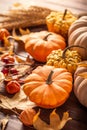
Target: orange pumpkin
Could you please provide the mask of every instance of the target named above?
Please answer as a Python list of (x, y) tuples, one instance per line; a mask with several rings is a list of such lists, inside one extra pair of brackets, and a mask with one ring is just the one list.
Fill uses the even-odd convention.
[(36, 111), (32, 108), (27, 108), (21, 112), (19, 116), (20, 121), (25, 125), (28, 126), (28, 125), (32, 125), (33, 123), (33, 119), (36, 114)]
[(48, 55), (49, 54), (50, 54), (52, 50), (62, 49), (62, 50), (64, 49), (66, 45), (65, 40), (61, 35), (54, 33), (46, 31), (41, 31), (39, 32), (31, 33), (27, 36), (25, 42), (24, 40), (25, 44), (25, 50), (36, 60), (40, 62), (46, 62), (46, 58)]
[(62, 68), (54, 68), (53, 66), (49, 66), (45, 65), (43, 66), (39, 66), (34, 70), (32, 72), (25, 80), (26, 83), (24, 84), (23, 89), (25, 93), (29, 98), (32, 102), (34, 102), (39, 106), (45, 108), (53, 108), (61, 105), (66, 101), (69, 96), (70, 93), (72, 89), (72, 77), (71, 73), (66, 70), (68, 69)]

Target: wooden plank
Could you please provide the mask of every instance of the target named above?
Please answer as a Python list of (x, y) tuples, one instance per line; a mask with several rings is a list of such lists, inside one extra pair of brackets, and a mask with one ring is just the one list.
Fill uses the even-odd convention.
[(26, 5), (35, 5), (47, 7), (52, 9), (60, 11), (64, 11), (66, 8), (74, 12), (75, 13), (82, 13), (87, 12), (87, 1), (79, 0), (54, 0), (56, 1), (50, 0), (36, 0), (38, 1), (34, 0), (22, 0), (16, 1), (18, 0), (13, 0), (9, 2), (9, 0), (2, 0), (4, 1), (0, 1), (0, 12), (3, 11), (4, 11), (8, 9), (12, 6), (12, 4), (16, 2), (20, 2)]
[(71, 0), (69, 3), (69, 0), (61, 0), (63, 1), (57, 0), (54, 1), (50, 0), (45, 0), (48, 2), (50, 3), (48, 4), (52, 4), (59, 7), (60, 5), (60, 8), (67, 8), (72, 10), (76, 10), (74, 11), (78, 13), (81, 12), (87, 12), (87, 4), (82, 1), (82, 2), (75, 1)]

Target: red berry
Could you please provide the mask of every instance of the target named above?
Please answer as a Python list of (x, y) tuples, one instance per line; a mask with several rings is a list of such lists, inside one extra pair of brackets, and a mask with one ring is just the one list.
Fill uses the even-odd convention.
[(3, 28), (1, 29), (0, 30), (0, 40), (3, 40), (5, 36), (6, 37), (10, 36), (10, 34), (8, 30), (4, 28)]
[(15, 68), (11, 68), (10, 71), (10, 73), (16, 75), (14, 74), (18, 74), (18, 72)]
[(6, 89), (9, 94), (14, 94), (20, 91), (20, 84), (15, 80), (11, 81), (9, 81), (6, 86)]
[(3, 68), (1, 72), (5, 75), (8, 75), (9, 71), (9, 69), (7, 68)]
[(2, 61), (7, 64), (10, 64), (15, 62), (15, 61), (14, 57), (10, 55), (7, 53), (8, 54), (3, 54), (1, 57), (1, 61)]

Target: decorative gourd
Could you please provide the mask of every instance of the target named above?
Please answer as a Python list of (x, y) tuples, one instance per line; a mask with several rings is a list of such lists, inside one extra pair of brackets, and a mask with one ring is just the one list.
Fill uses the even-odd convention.
[(73, 51), (68, 49), (68, 47), (64, 50), (60, 50), (62, 49), (57, 50), (53, 50), (47, 57), (47, 62), (46, 63), (47, 65), (51, 65), (57, 68), (66, 68), (69, 72), (74, 73), (78, 65), (77, 65), (81, 60), (81, 56), (76, 52), (78, 51)]
[(65, 40), (62, 36), (51, 32), (45, 31), (39, 31), (41, 32), (30, 33), (24, 42), (25, 42), (25, 50), (36, 60), (40, 62), (46, 62), (46, 58), (51, 51), (54, 50), (60, 49), (64, 49), (66, 45)]
[(47, 25), (49, 31), (54, 32), (55, 32), (62, 35), (66, 40), (67, 38), (69, 28), (74, 21), (78, 19), (77, 18), (74, 14), (67, 10), (66, 9), (64, 13), (62, 12), (57, 11), (53, 12), (52, 12), (46, 17), (46, 21)]
[(19, 116), (19, 118), (24, 125), (28, 126), (33, 124), (33, 119), (36, 114), (36, 111), (32, 108), (27, 108), (21, 112)]
[(68, 69), (62, 68), (55, 68), (51, 66), (43, 65), (45, 66), (39, 66), (34, 70), (32, 72), (26, 79), (25, 82), (27, 82), (23, 85), (23, 89), (25, 93), (29, 98), (32, 102), (34, 102), (39, 106), (45, 108), (54, 108), (63, 104), (68, 98), (72, 89), (72, 77), (71, 73), (66, 70)]
[[(81, 17), (72, 24), (69, 29), (68, 36), (68, 44), (69, 46), (76, 45), (82, 46), (86, 48), (87, 48), (87, 16), (83, 16)], [(74, 48), (72, 49), (78, 50), (78, 51), (82, 57), (83, 59), (87, 59), (87, 50), (86, 49), (78, 48)]]
[[(81, 104), (87, 107), (87, 77), (86, 79), (87, 75), (87, 60), (84, 65), (84, 62), (80, 63), (83, 65), (78, 66), (78, 69), (77, 67), (76, 71), (74, 75), (74, 92), (77, 98)], [(86, 78), (85, 76), (86, 74)]]

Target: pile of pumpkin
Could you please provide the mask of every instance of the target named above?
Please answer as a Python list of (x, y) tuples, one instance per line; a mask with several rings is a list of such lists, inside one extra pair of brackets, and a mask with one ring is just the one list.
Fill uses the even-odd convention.
[[(47, 28), (48, 26), (48, 31), (44, 31), (31, 33), (24, 39), (25, 45), (25, 50), (37, 61), (42, 62), (46, 65), (40, 66), (39, 66), (34, 70), (32, 72), (25, 80), (25, 85), (24, 83), (23, 89), (25, 93), (29, 98), (30, 100), (34, 102), (39, 106), (45, 108), (52, 108), (57, 107), (63, 104), (68, 98), (73, 87), (76, 96), (80, 102), (82, 104), (87, 107), (87, 100), (86, 96), (87, 90), (87, 81), (86, 77), (87, 73), (87, 61), (86, 63), (87, 55), (87, 16), (83, 16), (79, 18), (78, 18), (71, 13), (69, 12), (63, 16), (63, 14), (55, 14), (55, 12), (53, 12), (46, 18)], [(68, 41), (66, 45), (66, 43), (68, 37)]]
[(37, 32), (32, 32), (28, 35), (26, 35), (20, 38), (22, 39), (25, 44), (25, 49), (35, 60), (44, 64), (43, 66), (39, 66), (35, 69), (34, 69), (30, 75), (26, 77), (25, 82), (23, 86), (23, 89), (25, 93), (29, 98), (32, 102), (34, 102), (39, 106), (45, 108), (54, 108), (64, 104), (69, 97), (72, 90), (73, 89), (76, 96), (81, 103), (82, 104), (87, 107), (87, 100), (86, 96), (87, 90), (87, 81), (86, 77), (87, 73), (87, 61), (86, 63), (87, 55), (87, 34), (87, 16), (83, 16), (79, 18), (78, 18), (70, 12), (66, 11), (64, 12), (66, 13), (52, 12), (48, 17), (47, 15), (46, 21), (48, 29), (43, 31)]

